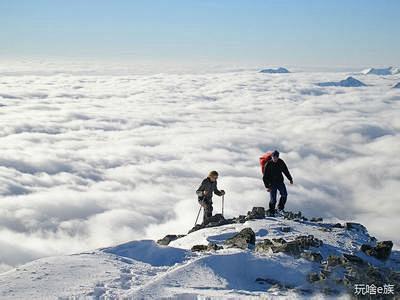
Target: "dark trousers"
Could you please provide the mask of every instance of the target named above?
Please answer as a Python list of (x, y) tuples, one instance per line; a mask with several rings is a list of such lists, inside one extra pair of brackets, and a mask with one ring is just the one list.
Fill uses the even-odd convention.
[(280, 195), (280, 200), (278, 205), (278, 209), (282, 210), (284, 209), (287, 198), (287, 191), (284, 182), (278, 182), (280, 183), (276, 183), (272, 184), (270, 194), (270, 199), (269, 206), (270, 210), (275, 210), (275, 208), (277, 200), (277, 191), (279, 191)]
[(203, 220), (203, 224), (205, 225), (208, 224), (209, 220), (212, 216), (213, 207), (212, 204), (213, 204), (212, 199), (207, 199), (207, 198), (203, 200), (199, 200), (200, 205), (204, 208)]

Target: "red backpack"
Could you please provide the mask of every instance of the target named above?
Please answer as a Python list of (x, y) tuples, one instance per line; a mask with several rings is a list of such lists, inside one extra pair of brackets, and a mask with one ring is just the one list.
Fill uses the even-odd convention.
[(261, 168), (262, 174), (264, 174), (265, 166), (267, 162), (271, 160), (273, 151), (269, 151), (265, 153), (259, 158), (259, 160)]

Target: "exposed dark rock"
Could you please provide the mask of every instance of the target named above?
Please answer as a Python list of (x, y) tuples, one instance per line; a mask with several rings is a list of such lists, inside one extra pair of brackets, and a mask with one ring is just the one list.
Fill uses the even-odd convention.
[(346, 225), (346, 229), (349, 230), (353, 230), (358, 231), (365, 232), (367, 231), (365, 227), (365, 226), (362, 225), (362, 224), (350, 222), (347, 222)]
[(287, 226), (284, 226), (279, 229), (283, 232), (290, 232), (291, 231), (291, 227)]
[(344, 228), (344, 227), (341, 223), (337, 223), (333, 225), (332, 228)]
[(245, 223), (246, 221), (246, 216), (244, 215), (239, 215), (239, 216), (232, 219), (232, 223)]
[(276, 245), (271, 246), (271, 250), (275, 253), (282, 252), (289, 255), (296, 257), (300, 257), (300, 252), (301, 254), (302, 250), (298, 242), (294, 241), (289, 241), (284, 244)]
[(296, 213), (295, 213), (288, 211), (286, 212), (284, 212), (284, 218), (289, 220), (302, 219), (302, 213), (300, 211)]
[(256, 219), (264, 219), (266, 214), (265, 211), (264, 207), (254, 207), (251, 209), (253, 210), (248, 212), (246, 218), (247, 220)]
[(375, 247), (365, 244), (362, 245), (360, 250), (366, 254), (374, 257), (381, 260), (387, 260), (390, 256), (393, 245), (392, 241), (381, 241), (383, 242), (378, 242), (376, 246)]
[(269, 252), (269, 249), (271, 249), (271, 246), (275, 244), (270, 240), (268, 239), (264, 239), (264, 241), (262, 242), (257, 243), (255, 249), (256, 252)]
[(318, 273), (312, 272), (308, 274), (307, 275), (307, 280), (311, 283), (318, 281), (321, 279)]
[(321, 263), (323, 258), (321, 254), (318, 252), (303, 252), (302, 254), (301, 252), (301, 257), (310, 261), (314, 262)]
[(323, 218), (321, 217), (314, 217), (309, 220), (312, 222), (322, 222), (323, 220)]
[(229, 221), (224, 218), (222, 214), (216, 214), (212, 216), (208, 219), (208, 222), (205, 227), (213, 227), (220, 226), (224, 225), (229, 224)]
[(282, 238), (274, 238), (271, 240), (275, 243), (282, 244), (286, 244), (286, 240), (285, 240)]
[(360, 265), (365, 264), (367, 263), (359, 257), (355, 255), (349, 254), (343, 254), (344, 260), (346, 264), (356, 264)]
[(343, 265), (343, 260), (340, 256), (330, 255), (329, 255), (326, 262), (326, 268), (334, 267), (339, 265)]
[(266, 283), (272, 285), (280, 285), (280, 282), (277, 280), (269, 278), (262, 278), (258, 277), (260, 278), (256, 278), (256, 282), (262, 283)]
[(184, 235), (167, 235), (163, 238), (158, 240), (157, 243), (160, 245), (167, 245), (171, 242), (177, 239), (186, 236)]
[(191, 249), (192, 252), (199, 252), (206, 251), (208, 250), (208, 246), (206, 245), (194, 245)]
[(322, 246), (323, 242), (312, 235), (305, 236), (305, 235), (303, 236), (297, 236), (295, 239), (300, 245), (302, 248), (307, 249), (310, 247), (318, 247)]
[(210, 242), (207, 247), (207, 250), (210, 251), (215, 251), (223, 249), (223, 247), (218, 245), (214, 243), (212, 243)]
[(226, 240), (225, 243), (228, 247), (235, 247), (243, 249), (247, 249), (250, 245), (254, 245), (255, 243), (255, 235), (254, 231), (250, 228), (245, 228), (232, 237)]

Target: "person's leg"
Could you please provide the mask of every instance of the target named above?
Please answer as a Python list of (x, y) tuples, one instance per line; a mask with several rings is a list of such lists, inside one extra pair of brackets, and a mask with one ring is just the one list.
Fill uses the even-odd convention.
[(269, 208), (271, 212), (275, 211), (276, 202), (277, 192), (277, 187), (274, 185), (271, 187), (270, 196)]
[(212, 202), (208, 201), (204, 201), (204, 206), (203, 223), (204, 225), (208, 224), (209, 220), (209, 219), (212, 215), (212, 209), (213, 211)]
[(285, 206), (287, 199), (287, 192), (285, 184), (282, 182), (283, 183), (279, 184), (277, 188), (278, 188), (280, 195), (280, 200), (278, 205), (278, 209), (281, 210), (283, 210)]

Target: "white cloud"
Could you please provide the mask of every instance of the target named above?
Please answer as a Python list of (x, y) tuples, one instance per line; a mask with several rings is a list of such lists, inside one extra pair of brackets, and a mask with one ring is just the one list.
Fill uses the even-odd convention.
[[(361, 221), (380, 239), (392, 239), (399, 243), (397, 232), (400, 209), (396, 189), (399, 185), (400, 160), (396, 159), (400, 147), (399, 132), (400, 126), (398, 92), (389, 88), (400, 79), (360, 76), (361, 80), (369, 85), (366, 89), (316, 87), (314, 82), (333, 81), (346, 77), (344, 73), (294, 73), (281, 76), (242, 71), (234, 73), (179, 75), (175, 74), (107, 76), (93, 76), (60, 74), (47, 76), (31, 75), (2, 76), (0, 82), (0, 141), (2, 145), (0, 156), (0, 245), (10, 250), (2, 253), (0, 261), (2, 269), (42, 256), (79, 251), (145, 237), (157, 238), (167, 233), (183, 233), (192, 227), (198, 208), (194, 190), (210, 169), (217, 169), (221, 174), (219, 186), (227, 191), (225, 212), (230, 216), (244, 214), (254, 206), (265, 205), (268, 197), (261, 180), (258, 158), (263, 151), (278, 148), (294, 176), (295, 185), (289, 187), (288, 210), (303, 210), (308, 215)], [(220, 211), (220, 199), (215, 197), (215, 210)]]

